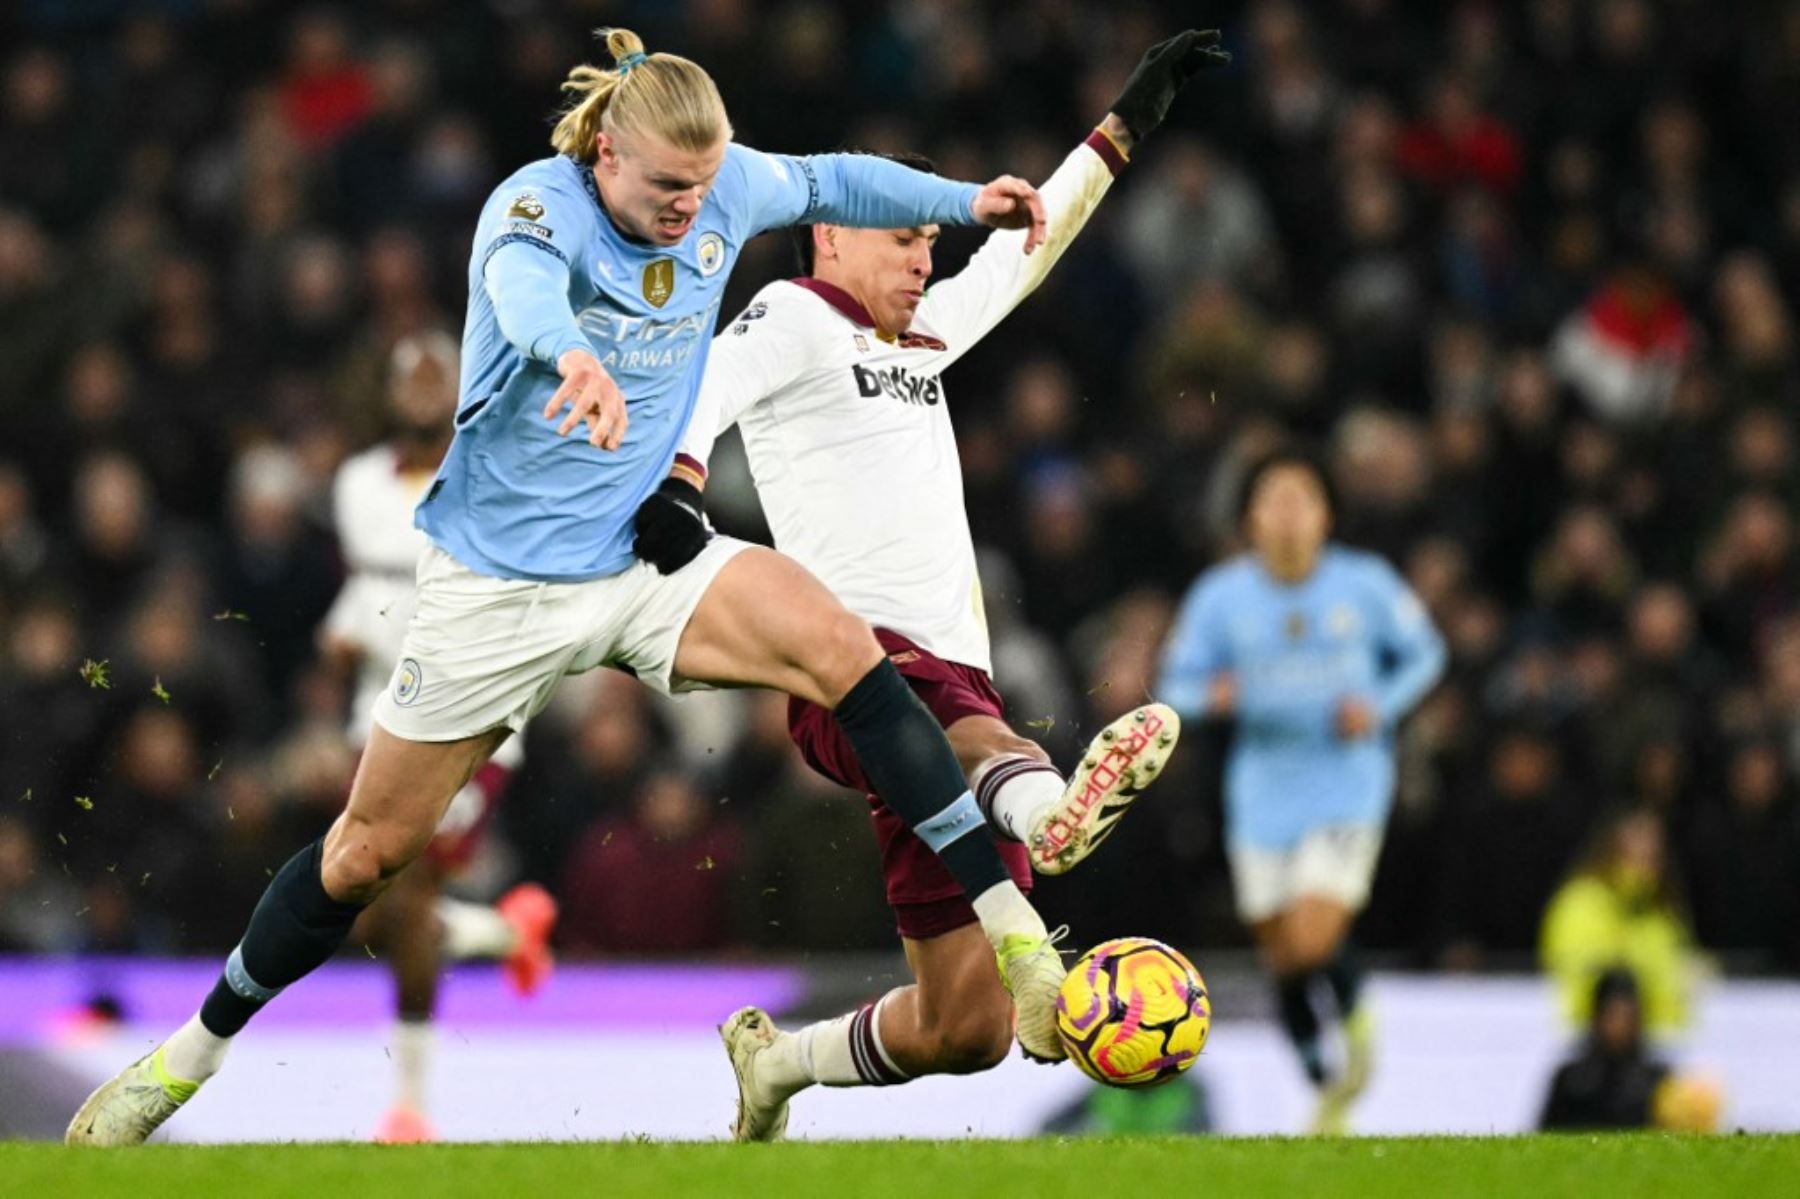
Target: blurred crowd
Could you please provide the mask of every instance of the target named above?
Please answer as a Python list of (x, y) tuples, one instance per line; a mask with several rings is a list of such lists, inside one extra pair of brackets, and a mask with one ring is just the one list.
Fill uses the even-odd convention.
[[(948, 375), (1002, 686), (1016, 722), (1066, 762), (1100, 722), (1144, 699), (1175, 598), (1200, 569), (1235, 548), (1234, 487), (1246, 463), (1285, 435), (1324, 446), (1345, 499), (1341, 537), (1391, 556), (1426, 601), (1453, 648), (1451, 674), (1401, 733), (1401, 791), (1362, 941), (1412, 964), (1479, 969), (1567, 951), (1568, 932), (1652, 912), (1671, 937), (1749, 971), (1800, 966), (1800, 576), (1796, 329), (1800, 275), (1800, 5), (1778, 2), (1253, 0), (1207, 6), (1237, 65), (1190, 88), (1042, 290)], [(326, 500), (336, 465), (382, 435), (387, 351), (405, 334), (460, 326), (473, 217), (499, 178), (542, 154), (564, 72), (600, 53), (588, 30), (621, 23), (716, 74), (741, 140), (766, 149), (903, 148), (931, 152), (946, 175), (1044, 177), (1101, 115), (1143, 47), (1194, 19), (1187, 5), (1069, 0), (824, 3), (386, 0), (313, 8), (262, 0), (26, 1), (0, 20), (0, 787), (0, 950), (192, 951), (228, 947), (273, 868), (339, 808), (354, 755), (342, 736), (346, 688), (319, 663), (313, 634), (341, 579)], [(840, 949), (891, 945), (863, 803), (811, 777), (787, 748), (781, 700), (747, 694), (665, 705), (622, 677), (587, 676), (539, 721), (476, 888), (536, 876), (565, 900), (567, 948), (595, 952)], [(1105, 854), (1041, 896), (1086, 939), (1133, 931), (1203, 947), (1240, 943), (1218, 840), (1218, 730), (1192, 730), (1176, 767)], [(745, 474), (724, 463), (709, 490), (720, 525), (753, 536), (761, 525)], [(726, 309), (794, 267), (785, 240), (770, 236), (744, 254)], [(952, 272), (979, 241), (947, 235), (938, 271)], [(1585, 882), (1560, 922), (1543, 923), (1553, 895)]]

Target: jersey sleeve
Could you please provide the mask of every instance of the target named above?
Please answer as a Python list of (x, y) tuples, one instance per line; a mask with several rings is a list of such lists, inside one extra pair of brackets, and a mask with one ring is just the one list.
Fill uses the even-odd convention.
[(1030, 255), (1023, 254), (1026, 230), (994, 231), (961, 272), (929, 288), (919, 310), (918, 321), (949, 344), (948, 363), (967, 351), (1041, 284), (1101, 202), (1125, 161), (1118, 148), (1098, 130), (1072, 152), (1040, 189), (1048, 220), (1047, 240)]
[(804, 156), (769, 154), (733, 143), (728, 150), (727, 166), (734, 174), (733, 195), (744, 236), (795, 225), (822, 222), (869, 228), (909, 227), (926, 224), (973, 225), (973, 202), (980, 189), (975, 184), (950, 181), (870, 154), (831, 154)]
[(1424, 605), (1392, 567), (1378, 559), (1370, 559), (1369, 566), (1375, 631), (1382, 648), (1392, 657), (1392, 664), (1379, 683), (1373, 700), (1382, 723), (1389, 726), (1410, 711), (1438, 681), (1444, 672), (1447, 656), (1443, 639), (1433, 624)]
[(713, 340), (694, 411), (677, 453), (699, 469), (702, 479), (716, 439), (756, 403), (785, 387), (810, 367), (818, 336), (807, 307), (811, 302), (793, 288), (779, 285), (766, 290)]
[(1210, 685), (1217, 675), (1233, 666), (1220, 594), (1222, 581), (1218, 575), (1203, 575), (1190, 590), (1176, 616), (1163, 658), (1158, 688), (1161, 698), (1185, 718), (1208, 715)]
[(590, 235), (591, 200), (578, 194), (547, 170), (521, 173), (501, 186), (489, 199), (480, 222), (481, 279), (503, 335), (521, 354), (552, 367), (566, 350), (589, 347), (575, 320), (569, 297), (571, 259)]

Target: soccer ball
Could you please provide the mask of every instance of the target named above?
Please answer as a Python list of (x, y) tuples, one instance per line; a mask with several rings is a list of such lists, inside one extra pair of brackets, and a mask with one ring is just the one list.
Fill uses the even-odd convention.
[(1187, 1070), (1200, 1055), (1210, 1028), (1210, 1002), (1201, 976), (1178, 950), (1150, 938), (1130, 937), (1107, 941), (1086, 952), (1061, 984), (1057, 1007), (1058, 1031), (1070, 1057), (1082, 1071), (1099, 1082), (1118, 1087), (1142, 1087), (1160, 1084)]

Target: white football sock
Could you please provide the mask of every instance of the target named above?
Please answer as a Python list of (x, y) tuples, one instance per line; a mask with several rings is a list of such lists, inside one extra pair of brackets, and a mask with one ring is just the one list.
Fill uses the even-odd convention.
[(493, 906), (470, 903), (448, 897), (440, 897), (433, 906), (442, 926), (442, 951), (445, 958), (453, 960), (505, 958), (517, 945), (517, 933)]
[(770, 1046), (754, 1058), (754, 1069), (761, 1082), (786, 1098), (815, 1083), (812, 1037), (805, 1035), (824, 1025), (808, 1025), (792, 1034), (779, 1034)]
[(435, 1039), (433, 1023), (429, 1020), (401, 1019), (396, 1023), (389, 1046), (396, 1068), (396, 1106), (406, 1108), (421, 1115), (425, 1114), (430, 1062)]
[(1067, 782), (1055, 768), (1034, 758), (1016, 754), (1004, 754), (989, 759), (973, 771), (970, 782), (979, 806), (991, 827), (1012, 840), (1025, 842), (1036, 819), (1063, 798)]
[(207, 1030), (197, 1014), (170, 1036), (163, 1046), (164, 1063), (170, 1074), (182, 1081), (200, 1083), (217, 1073), (231, 1044), (231, 1038), (218, 1036)]
[(798, 1062), (808, 1082), (831, 1086), (857, 1086), (863, 1081), (857, 1071), (850, 1039), (850, 1026), (859, 1013), (851, 1012), (835, 1018), (806, 1025), (795, 1034)]
[(810, 1024), (787, 1036), (781, 1037), (757, 1058), (757, 1070), (761, 1082), (790, 1096), (812, 1084), (831, 1086), (890, 1085), (908, 1080), (894, 1063), (879, 1035), (880, 1014), (893, 992), (879, 1002), (835, 1018)]
[(972, 905), (990, 942), (998, 950), (1006, 935), (1019, 934), (1041, 939), (1049, 934), (1042, 919), (1016, 885), (1011, 880), (994, 885), (973, 900)]

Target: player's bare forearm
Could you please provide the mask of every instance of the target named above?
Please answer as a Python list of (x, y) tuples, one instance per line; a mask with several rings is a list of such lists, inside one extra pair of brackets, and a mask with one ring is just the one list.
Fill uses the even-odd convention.
[(1097, 128), (1124, 151), (1129, 152), (1136, 145), (1136, 139), (1124, 122), (1116, 113), (1108, 112)]

